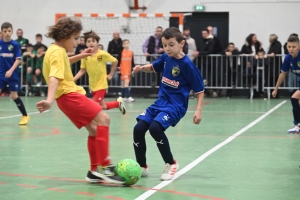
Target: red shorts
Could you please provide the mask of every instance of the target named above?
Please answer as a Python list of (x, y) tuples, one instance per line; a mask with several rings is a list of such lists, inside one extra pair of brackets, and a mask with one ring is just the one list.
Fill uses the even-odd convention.
[(78, 129), (79, 129), (91, 123), (91, 122), (98, 114), (102, 109), (102, 107), (97, 103), (88, 98), (84, 95), (78, 93), (72, 92), (74, 93), (65, 94), (56, 99), (57, 104), (60, 109), (75, 125)]
[(92, 92), (93, 97), (95, 102), (101, 103), (103, 101), (106, 94), (106, 89), (101, 89), (103, 90), (97, 90), (99, 91)]

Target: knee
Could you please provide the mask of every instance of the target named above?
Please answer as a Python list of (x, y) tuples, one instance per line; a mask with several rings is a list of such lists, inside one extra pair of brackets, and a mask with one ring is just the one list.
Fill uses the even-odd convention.
[(109, 126), (110, 124), (110, 117), (105, 112), (101, 110), (96, 117), (95, 120), (97, 123), (97, 125), (104, 126)]
[(153, 121), (150, 126), (149, 129), (150, 135), (156, 140), (160, 139), (158, 138), (157, 138), (160, 133), (164, 131), (160, 123), (155, 121)]
[(27, 72), (28, 74), (32, 73), (32, 67), (27, 67)]
[(36, 75), (40, 75), (41, 74), (41, 70), (40, 69), (36, 69), (35, 73)]
[(18, 96), (17, 92), (11, 92), (11, 99), (14, 100), (18, 98)]
[(141, 120), (134, 126), (133, 132), (134, 136), (134, 137), (138, 137), (140, 136), (144, 137), (144, 136), (146, 133), (148, 129), (149, 125), (145, 122)]

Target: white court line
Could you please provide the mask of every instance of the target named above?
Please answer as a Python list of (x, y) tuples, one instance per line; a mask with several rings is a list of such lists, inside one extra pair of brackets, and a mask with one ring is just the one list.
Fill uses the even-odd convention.
[[(0, 119), (4, 119), (18, 117), (23, 116), (20, 114), (16, 115), (8, 116), (4, 117), (0, 117)], [(27, 113), (28, 115), (39, 114), (41, 113), (39, 112), (30, 112), (32, 113)], [(49, 110), (48, 110), (46, 111), (45, 111), (42, 113), (49, 112)]]
[(286, 100), (285, 100), (274, 107), (260, 117), (255, 120), (234, 134), (208, 151), (199, 157), (179, 171), (175, 174), (172, 180), (162, 182), (151, 189), (145, 192), (141, 195), (136, 198), (135, 200), (142, 200), (146, 199), (156, 192), (169, 184), (175, 180), (179, 177), (187, 172), (197, 165), (210, 155), (222, 147), (229, 143), (237, 137), (255, 125), (262, 120), (281, 106), (285, 103), (286, 103)]

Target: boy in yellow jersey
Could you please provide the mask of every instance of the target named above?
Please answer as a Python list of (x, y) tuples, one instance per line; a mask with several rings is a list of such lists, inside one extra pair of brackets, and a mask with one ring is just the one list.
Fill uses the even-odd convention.
[(122, 98), (127, 102), (134, 102), (135, 100), (131, 97), (129, 88), (129, 84), (131, 79), (132, 68), (134, 67), (134, 56), (132, 51), (128, 49), (130, 44), (128, 39), (124, 39), (123, 42), (123, 49), (119, 56), (118, 60), (119, 60), (120, 69), (122, 84), (121, 83), (122, 91)]
[[(104, 102), (104, 98), (106, 94), (106, 89), (108, 88), (108, 84), (107, 80), (111, 80), (118, 63), (117, 59), (112, 56), (108, 53), (104, 51), (98, 49), (98, 45), (100, 38), (94, 31), (90, 31), (83, 34), (85, 42), (87, 47), (93, 49), (93, 55), (81, 60), (81, 68), (74, 78), (74, 81), (76, 81), (87, 72), (89, 77), (89, 86), (92, 91), (93, 96), (94, 100), (101, 105), (104, 110), (107, 110), (115, 108), (119, 108), (123, 116), (126, 112), (123, 100), (120, 96), (116, 101), (108, 102)], [(107, 61), (112, 63), (112, 68), (109, 74), (107, 75), (106, 65)]]
[(50, 26), (46, 36), (55, 40), (54, 44), (50, 46), (45, 55), (43, 63), (43, 75), (48, 86), (48, 91), (47, 100), (42, 100), (36, 104), (38, 110), (41, 112), (48, 110), (56, 99), (57, 104), (61, 111), (75, 124), (78, 129), (85, 127), (89, 133), (87, 145), (90, 158), (90, 169), (87, 174), (86, 180), (90, 182), (95, 182), (106, 181), (110, 183), (123, 184), (125, 181), (114, 173), (114, 167), (111, 163), (109, 152), (109, 128), (110, 120), (109, 116), (105, 113), (100, 105), (85, 96), (85, 90), (81, 87), (77, 86), (74, 81), (70, 65), (81, 59), (91, 55), (93, 49), (87, 49), (75, 56), (68, 58), (67, 52), (72, 52), (76, 46), (82, 29), (82, 25), (79, 21), (68, 18), (62, 18), (55, 25)]

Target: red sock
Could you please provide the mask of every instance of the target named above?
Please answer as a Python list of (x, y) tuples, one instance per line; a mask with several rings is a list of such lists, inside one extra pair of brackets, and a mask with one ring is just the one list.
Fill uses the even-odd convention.
[(90, 169), (91, 171), (95, 171), (97, 167), (98, 163), (96, 148), (96, 137), (94, 136), (88, 136), (88, 138), (87, 145), (90, 158)]
[(118, 108), (119, 106), (119, 102), (117, 101), (113, 101), (111, 102), (105, 102), (107, 109), (107, 110), (115, 108)]
[(107, 126), (97, 126), (96, 139), (96, 148), (99, 164), (102, 166), (107, 166), (110, 164), (109, 149), (109, 127)]

